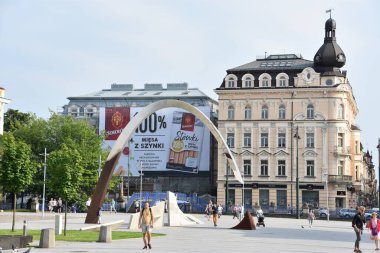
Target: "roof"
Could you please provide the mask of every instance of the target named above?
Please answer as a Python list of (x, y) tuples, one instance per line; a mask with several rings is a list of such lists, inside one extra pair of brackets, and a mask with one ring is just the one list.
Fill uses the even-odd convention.
[(276, 55), (270, 55), (264, 58), (258, 58), (254, 61), (240, 66), (227, 70), (227, 72), (242, 71), (266, 71), (270, 70), (274, 71), (279, 70), (283, 71), (284, 70), (301, 70), (307, 67), (313, 67), (313, 61), (303, 59), (302, 57), (295, 54), (280, 54)]
[(128, 85), (112, 84), (111, 89), (105, 89), (97, 91), (82, 95), (68, 97), (69, 100), (82, 99), (104, 99), (111, 98), (134, 99), (155, 99), (170, 98), (174, 99), (195, 98), (201, 98), (208, 99), (214, 103), (218, 103), (212, 99), (204, 93), (197, 88), (187, 88), (187, 83), (186, 85), (180, 84), (168, 84), (167, 88), (163, 88), (161, 84), (145, 84), (143, 89), (133, 89), (133, 85)]

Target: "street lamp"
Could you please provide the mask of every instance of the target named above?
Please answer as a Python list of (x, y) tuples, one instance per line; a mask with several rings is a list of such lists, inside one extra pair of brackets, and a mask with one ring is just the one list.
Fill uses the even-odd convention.
[(327, 217), (327, 221), (329, 221), (329, 199), (328, 184), (328, 168), (327, 170), (325, 167), (324, 172), (326, 187), (326, 201)]
[(226, 157), (226, 178), (225, 195), (225, 209), (227, 214), (228, 210), (228, 201), (229, 195), (228, 190), (229, 192), (228, 185), (228, 179), (229, 175), (228, 164), (228, 159), (232, 159), (232, 158), (229, 153), (225, 152), (224, 154)]
[(47, 156), (48, 156), (46, 148), (44, 150), (44, 154), (40, 154), (40, 155), (44, 155), (44, 160), (43, 167), (44, 165), (43, 178), (43, 186), (42, 203), (42, 217), (44, 217), (45, 201), (45, 190), (46, 186), (45, 188), (46, 182), (46, 170)]
[(139, 202), (140, 209), (141, 211), (142, 205), (142, 179), (143, 173), (142, 160), (140, 160), (140, 204)]
[(300, 217), (299, 208), (299, 167), (298, 160), (299, 149), (298, 144), (300, 137), (298, 133), (298, 125), (296, 128), (296, 132), (294, 136), (294, 137), (296, 140), (296, 209), (297, 219), (301, 218)]
[(378, 144), (377, 148), (379, 153), (378, 161), (379, 159), (378, 173), (379, 171), (378, 178), (379, 176), (378, 183), (379, 183), (378, 186), (379, 187), (377, 191), (378, 197), (378, 206), (380, 209), (380, 137), (378, 140)]

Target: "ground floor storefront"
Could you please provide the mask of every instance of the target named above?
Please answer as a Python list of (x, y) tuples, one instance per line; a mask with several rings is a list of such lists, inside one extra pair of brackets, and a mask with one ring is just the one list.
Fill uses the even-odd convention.
[[(263, 210), (287, 213), (296, 209), (297, 192), (295, 183), (257, 182), (246, 182), (244, 185), (236, 183), (229, 183), (227, 188), (225, 182), (218, 182), (217, 195), (217, 200), (218, 204), (226, 205), (240, 205), (243, 203), (246, 208), (250, 208), (260, 206)], [(308, 183), (300, 182), (298, 191), (299, 209), (309, 208), (316, 209), (323, 207), (327, 207), (331, 210), (337, 210), (343, 208), (354, 208), (359, 204), (358, 193), (354, 191), (350, 191), (350, 188), (345, 185), (339, 185), (329, 184), (327, 188), (325, 183)]]

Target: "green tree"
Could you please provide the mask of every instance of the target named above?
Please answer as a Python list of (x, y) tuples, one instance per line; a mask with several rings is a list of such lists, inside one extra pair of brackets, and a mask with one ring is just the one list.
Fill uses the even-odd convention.
[[(31, 145), (35, 159), (41, 161), (43, 151), (46, 146), (47, 152), (51, 154), (55, 151), (59, 150), (64, 144), (78, 152), (81, 158), (80, 162), (80, 166), (84, 168), (80, 191), (81, 195), (77, 199), (77, 205), (83, 206), (87, 198), (91, 195), (98, 178), (99, 156), (106, 157), (106, 153), (101, 149), (102, 141), (102, 136), (98, 136), (95, 128), (89, 125), (86, 120), (78, 120), (71, 117), (66, 117), (59, 115), (53, 113), (48, 120), (34, 117), (29, 124), (20, 127), (13, 134)], [(33, 193), (42, 194), (43, 172), (41, 168), (34, 178), (35, 184), (29, 189)], [(52, 196), (57, 195), (55, 188), (46, 187), (46, 196)], [(48, 165), (46, 176), (48, 182), (53, 176)], [(49, 155), (48, 161), (52, 158)]]
[(81, 186), (83, 181), (83, 177), (84, 169), (81, 155), (76, 149), (65, 144), (61, 144), (61, 148), (50, 153), (47, 165), (49, 169), (50, 179), (49, 177), (48, 184), (49, 188), (54, 188), (55, 193), (62, 198), (65, 203), (65, 214), (64, 235), (66, 236), (67, 217), (68, 203), (76, 202), (80, 198)]
[(3, 191), (6, 192), (13, 193), (14, 197), (13, 213), (12, 226), (12, 231), (14, 231), (15, 221), (15, 217), (17, 198), (17, 194), (25, 191), (33, 182), (33, 177), (37, 169), (38, 164), (32, 160), (32, 152), (30, 146), (24, 142), (20, 140), (16, 140), (12, 133), (6, 133), (2, 136), (1, 141), (0, 152), (1, 156), (0, 171), (0, 183), (3, 187)]
[(4, 131), (7, 132), (13, 131), (17, 129), (21, 126), (29, 123), (33, 117), (33, 115), (29, 113), (23, 113), (13, 109), (8, 109), (8, 110), (4, 115)]

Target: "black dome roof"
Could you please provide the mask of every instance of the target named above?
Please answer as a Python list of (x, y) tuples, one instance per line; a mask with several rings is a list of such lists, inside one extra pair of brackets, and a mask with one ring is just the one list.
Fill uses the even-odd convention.
[(330, 30), (334, 29), (335, 31), (336, 27), (336, 23), (334, 19), (330, 18), (325, 22), (325, 30)]
[(340, 68), (344, 66), (346, 61), (346, 57), (343, 51), (337, 43), (336, 40), (335, 33), (336, 27), (336, 23), (334, 19), (329, 18), (325, 24), (325, 36), (324, 43), (317, 52), (314, 57), (314, 65), (317, 67), (321, 67), (327, 69)]

